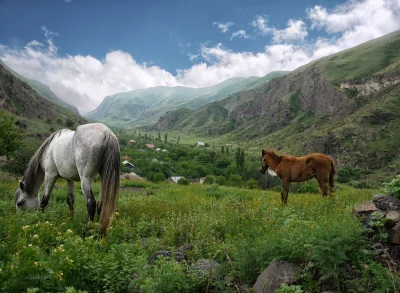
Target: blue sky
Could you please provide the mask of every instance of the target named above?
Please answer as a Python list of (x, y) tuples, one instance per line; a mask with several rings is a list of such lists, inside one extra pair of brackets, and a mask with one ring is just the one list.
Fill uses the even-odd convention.
[(190, 0), (168, 1), (42, 0), (0, 0), (0, 49), (0, 58), (10, 67), (24, 75), (44, 82), (61, 98), (77, 106), (82, 111), (90, 110), (97, 106), (105, 96), (119, 92), (160, 85), (173, 86), (179, 85), (197, 87), (210, 86), (231, 77), (241, 76), (264, 75), (274, 70), (291, 70), (320, 57), (331, 54), (385, 34), (400, 28), (400, 0), (305, 1), (285, 0), (276, 1), (258, 0), (232, 0), (196, 1)]

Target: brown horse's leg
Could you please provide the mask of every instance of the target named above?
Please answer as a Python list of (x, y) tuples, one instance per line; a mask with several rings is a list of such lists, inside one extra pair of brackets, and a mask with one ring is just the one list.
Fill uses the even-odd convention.
[(282, 204), (287, 204), (288, 196), (289, 187), (290, 183), (288, 179), (282, 179), (281, 182), (282, 180), (281, 194), (281, 198)]
[(317, 178), (321, 192), (322, 196), (326, 197), (327, 195), (328, 180), (326, 180), (321, 178)]

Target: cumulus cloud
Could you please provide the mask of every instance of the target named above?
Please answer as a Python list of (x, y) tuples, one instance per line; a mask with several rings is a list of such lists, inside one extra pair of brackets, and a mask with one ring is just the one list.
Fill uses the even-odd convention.
[(251, 36), (247, 35), (246, 31), (242, 30), (238, 30), (237, 32), (232, 33), (231, 38), (231, 39), (236, 38), (241, 38), (246, 39), (250, 37)]
[[(104, 59), (99, 60), (89, 55), (61, 56), (53, 39), (57, 35), (43, 28), (46, 38), (44, 42), (33, 40), (21, 49), (0, 45), (0, 58), (9, 66), (25, 76), (36, 79), (46, 84), (62, 99), (76, 106), (82, 111), (93, 110), (105, 96), (125, 91), (156, 86), (180, 86), (199, 87), (210, 86), (232, 77), (262, 76), (274, 70), (292, 70), (313, 60), (354, 46), (366, 41), (383, 35), (400, 28), (400, 1), (388, 0), (366, 0), (362, 1), (351, 1), (330, 11), (324, 7), (316, 6), (306, 11), (314, 30), (327, 30), (327, 37), (321, 37), (312, 42), (307, 41), (305, 26), (298, 20), (289, 20), (287, 28), (280, 30), (269, 27), (266, 18), (259, 16), (251, 23), (261, 33), (270, 34), (274, 42), (259, 52), (235, 52), (219, 44), (214, 46), (202, 45), (199, 54), (184, 54), (197, 63), (188, 68), (180, 69), (173, 74), (158, 66), (146, 63), (139, 63), (128, 53), (118, 50), (109, 52)], [(354, 19), (349, 18), (353, 13)]]
[(231, 22), (223, 23), (213, 22), (213, 25), (218, 27), (221, 31), (223, 33), (225, 33), (229, 31), (229, 28), (234, 24)]
[(272, 33), (274, 30), (273, 28), (269, 27), (268, 27), (266, 18), (262, 16), (256, 16), (256, 19), (252, 21), (251, 25), (255, 27), (258, 31), (260, 33), (263, 35), (267, 35)]
[(288, 22), (288, 26), (287, 28), (282, 30), (278, 30), (274, 29), (273, 34), (273, 41), (277, 43), (284, 42), (296, 41), (298, 40), (303, 41), (308, 34), (306, 25), (303, 21), (290, 19)]
[(306, 24), (301, 20), (297, 20), (289, 19), (287, 28), (280, 30), (273, 27), (269, 27), (267, 24), (267, 19), (262, 16), (257, 16), (255, 20), (252, 21), (251, 25), (256, 28), (259, 34), (264, 35), (272, 35), (272, 40), (276, 43), (298, 41), (303, 41), (308, 34)]

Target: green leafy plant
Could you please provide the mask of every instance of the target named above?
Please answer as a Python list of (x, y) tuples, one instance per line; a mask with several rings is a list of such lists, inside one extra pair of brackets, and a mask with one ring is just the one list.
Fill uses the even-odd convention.
[(392, 181), (388, 183), (384, 183), (383, 185), (384, 185), (385, 192), (394, 196), (400, 198), (400, 177), (398, 174)]
[(275, 292), (280, 293), (303, 293), (301, 286), (297, 285), (292, 285), (282, 284), (278, 290)]

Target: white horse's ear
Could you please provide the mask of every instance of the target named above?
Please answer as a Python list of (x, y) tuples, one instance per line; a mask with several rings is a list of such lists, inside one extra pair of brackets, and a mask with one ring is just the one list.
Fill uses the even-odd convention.
[(23, 182), (21, 180), (19, 183), (19, 187), (23, 192), (25, 190), (25, 186)]
[(271, 168), (267, 168), (269, 169), (267, 170), (269, 175), (273, 176), (273, 177), (277, 176), (276, 172), (272, 169)]

